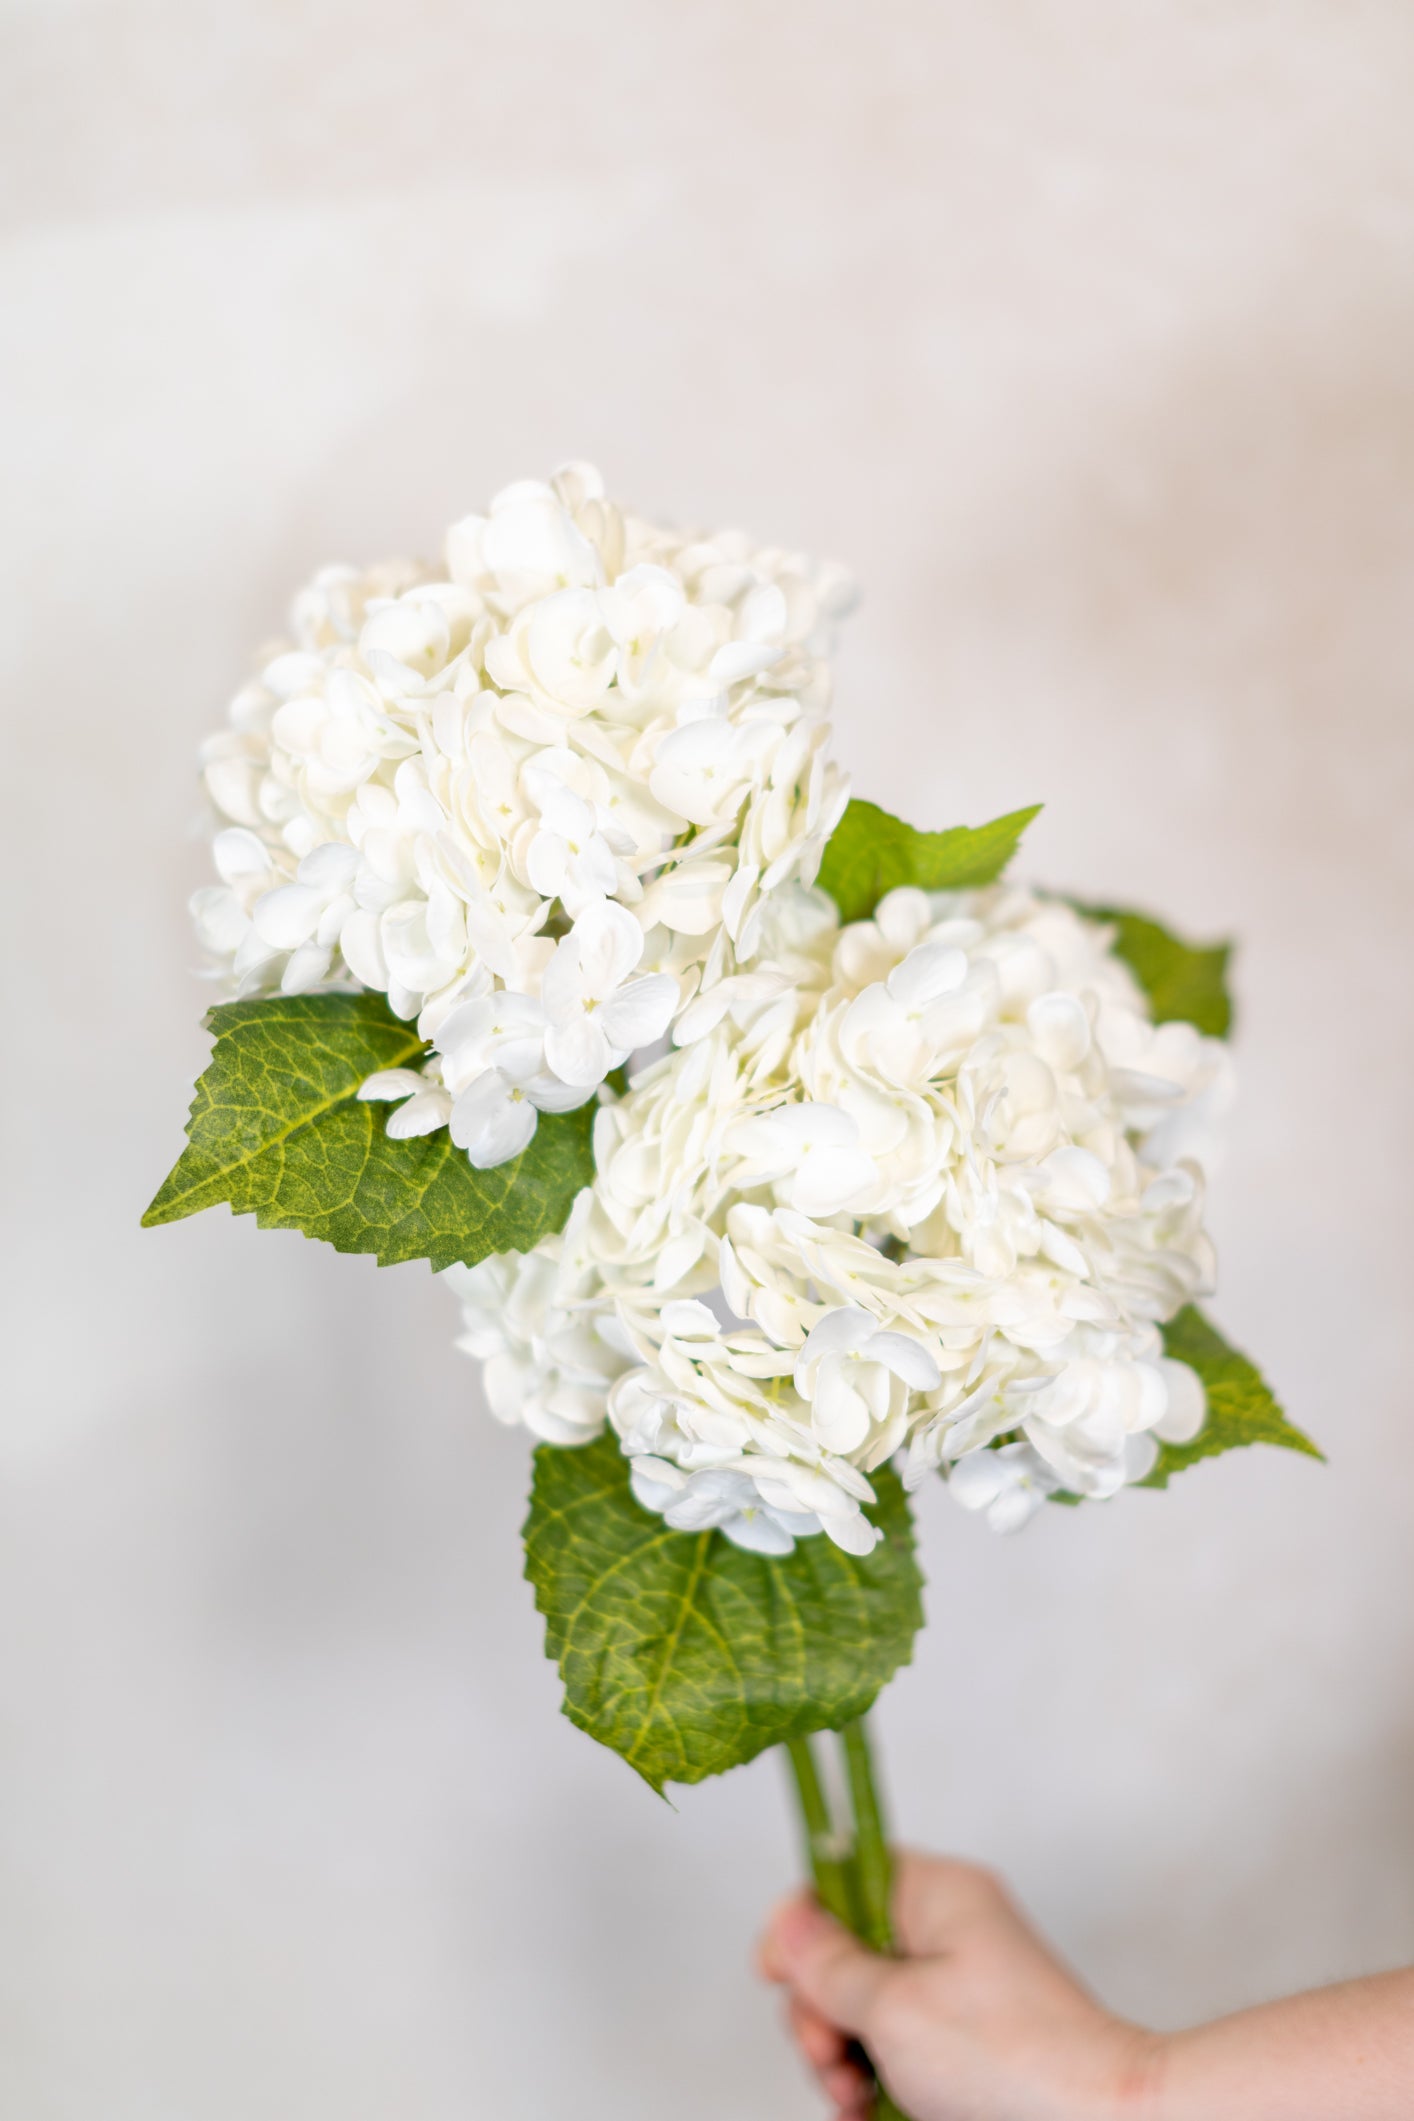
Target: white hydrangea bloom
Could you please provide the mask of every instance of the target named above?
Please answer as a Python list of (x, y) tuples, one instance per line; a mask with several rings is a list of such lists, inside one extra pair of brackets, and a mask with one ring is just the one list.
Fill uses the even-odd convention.
[(451, 1267), (444, 1275), (461, 1299), (463, 1328), (456, 1344), (483, 1361), (483, 1382), (491, 1412), (506, 1425), (525, 1425), (537, 1438), (563, 1446), (586, 1442), (602, 1428), (606, 1394), (625, 1364), (601, 1329), (612, 1322), (592, 1311), (568, 1306), (562, 1301), (564, 1245), (557, 1237), (527, 1256), (509, 1254), (492, 1257), (471, 1268)]
[[(849, 601), (842, 576), (729, 532), (707, 537), (671, 531), (618, 511), (592, 468), (574, 464), (546, 484), (522, 481), (449, 530), (442, 573), (397, 561), (366, 573), (326, 569), (294, 604), (292, 642), (268, 658), (204, 753), (205, 783), (220, 823), (213, 850), (219, 883), (195, 895), (199, 940), (241, 994), (357, 984), (380, 991), (435, 1047), (425, 1084), (407, 1069), (374, 1079), (369, 1096), (411, 1100), (389, 1125), (403, 1135), (446, 1124), (477, 1165), (498, 1164), (525, 1148), (540, 1113), (581, 1105), (629, 1054), (660, 1039), (689, 1006), (726, 1007), (760, 952), (764, 897), (789, 878), (811, 878), (848, 792), (828, 753), (829, 654), (834, 622)], [(494, 1028), (507, 999), (516, 1004), (511, 1032)]]
[[(850, 1552), (869, 1550), (869, 1473), (899, 1453), (907, 1484), (947, 1471), (959, 1501), (1002, 1530), (1021, 1524), (1050, 1492), (1106, 1498), (1151, 1470), (1158, 1442), (1194, 1436), (1206, 1413), (1199, 1379), (1163, 1354), (1160, 1325), (1212, 1284), (1214, 1257), (1203, 1227), (1203, 1143), (1231, 1091), (1227, 1048), (1178, 1023), (1157, 1026), (1105, 928), (1010, 885), (957, 894), (890, 893), (870, 920), (841, 929), (823, 895), (787, 885), (764, 901), (760, 952), (749, 972), (726, 975), (679, 1018), (677, 1050), (648, 1067), (596, 1119), (596, 1172), (565, 1237), (538, 1250), (560, 1261), (557, 1299), (617, 1351), (621, 1366), (598, 1400), (630, 1459), (638, 1498), (683, 1528), (713, 1526), (763, 1552), (820, 1529)], [(485, 1330), (509, 1351), (516, 1328), (491, 1313)]]
[(1030, 1443), (1022, 1441), (1003, 1445), (996, 1449), (975, 1451), (959, 1460), (950, 1474), (949, 1488), (955, 1499), (966, 1509), (983, 1514), (993, 1531), (1019, 1530), (1062, 1485)]

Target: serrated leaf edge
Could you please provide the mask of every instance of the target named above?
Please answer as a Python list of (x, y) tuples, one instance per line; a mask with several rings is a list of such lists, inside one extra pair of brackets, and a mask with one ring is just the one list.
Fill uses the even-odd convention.
[[(687, 1594), (683, 1598), (672, 1640), (675, 1645), (695, 1610), (692, 1601), (713, 1542), (725, 1536), (714, 1528), (695, 1535), (668, 1528), (617, 1560), (593, 1585), (559, 1627), (559, 1648), (551, 1647), (551, 1634), (557, 1624), (531, 1568), (532, 1534), (522, 1525), (523, 1579), (531, 1586), (536, 1611), (545, 1623), (545, 1658), (554, 1665), (564, 1691), (559, 1713), (597, 1744), (604, 1744), (581, 1713), (577, 1712), (567, 1690), (564, 1667), (571, 1648), (571, 1630), (588, 1602), (620, 1567), (634, 1564), (642, 1555), (656, 1552), (674, 1539), (696, 1538), (698, 1546)], [(683, 1788), (695, 1785), (666, 1774), (659, 1781), (632, 1758), (652, 1730), (653, 1719), (672, 1659), (665, 1651), (655, 1677), (651, 1710), (642, 1718), (632, 1746), (624, 1753), (617, 1753), (659, 1797), (666, 1799), (666, 1784), (678, 1780)], [(909, 1554), (918, 1580), (914, 1588), (920, 1614), (904, 1650), (858, 1713), (864, 1713), (886, 1686), (914, 1661), (914, 1645), (926, 1622), (921, 1606), (927, 1581), (920, 1561), (916, 1536)], [(567, 1521), (570, 1512), (592, 1507), (619, 1492), (615, 1483), (576, 1497), (568, 1509), (557, 1508), (543, 1513), (533, 1535), (537, 1545), (546, 1526)], [(770, 1566), (770, 1556), (756, 1557), (768, 1571), (775, 1605), (785, 1604), (798, 1639), (806, 1639), (798, 1605)], [(840, 1548), (835, 1556), (852, 1591), (863, 1601), (864, 1580), (852, 1556)], [(790, 1735), (802, 1736), (837, 1727), (823, 1721), (799, 1724)], [(745, 1765), (782, 1740), (767, 1739), (737, 1765)], [(741, 1672), (718, 1630), (709, 1630), (721, 1642), (735, 1671)], [(802, 1715), (809, 1717), (809, 1704), (802, 1704)], [(572, 1449), (576, 1446), (545, 1446), (550, 1449)], [(714, 1779), (709, 1774), (696, 1780)]]
[[(160, 1227), (198, 1211), (182, 1205), (221, 1180), (210, 1178), (168, 1194), (186, 1156), (184, 1149), (142, 1216), (140, 1228)], [(252, 1147), (245, 1155), (222, 1167), (222, 1175), (240, 1170), (260, 1156), (283, 1146), (299, 1129), (355, 1097), (356, 1091), (325, 1099)], [(396, 1067), (426, 1049), (426, 1041), (410, 1030), (406, 1049), (384, 1066)], [(204, 1069), (193, 1091), (184, 1130), (189, 1146), (201, 1096), (201, 1082), (208, 1070)], [(224, 1004), (209, 1011), (202, 1026), (213, 1034), (213, 1052), (224, 1031), (215, 1020), (224, 1008), (240, 1005)], [(255, 1212), (258, 1228), (299, 1227), (292, 1224), (266, 1221), (259, 1210), (237, 1210), (232, 1206), (232, 1217)], [(306, 1021), (302, 1018), (270, 1014), (257, 1020), (263, 1025)], [(317, 1050), (322, 1042), (316, 1039), (311, 1042)], [(209, 1205), (227, 1204), (218, 1198)]]

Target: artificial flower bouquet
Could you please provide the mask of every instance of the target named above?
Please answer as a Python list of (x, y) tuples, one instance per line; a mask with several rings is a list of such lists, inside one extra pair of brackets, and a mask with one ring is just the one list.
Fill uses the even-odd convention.
[[(448, 1282), (493, 1415), (536, 1438), (524, 1553), (570, 1718), (660, 1790), (786, 1748), (821, 1897), (879, 1949), (889, 1949), (888, 1854), (862, 1720), (922, 1622), (910, 1498), (934, 1487), (1008, 1531), (1048, 1504), (1103, 1503), (1232, 1447), (1259, 1441), (1311, 1452), (1255, 1371), (1195, 1307), (1214, 1285), (1203, 1180), (1231, 1088), (1225, 948), (1192, 948), (1150, 919), (1004, 880), (1032, 809), (975, 829), (919, 830), (850, 795), (829, 744), (830, 650), (850, 589), (840, 572), (730, 533), (679, 533), (619, 510), (590, 467), (508, 489), (448, 532), (442, 564), (322, 570), (203, 754), (217, 881), (192, 901), (199, 938), (225, 988), (181, 1156), (144, 1219), (164, 1224), (218, 1203), (385, 1263), (424, 1259)], [(836, 1732), (841, 1758), (821, 1763), (816, 1734)]]

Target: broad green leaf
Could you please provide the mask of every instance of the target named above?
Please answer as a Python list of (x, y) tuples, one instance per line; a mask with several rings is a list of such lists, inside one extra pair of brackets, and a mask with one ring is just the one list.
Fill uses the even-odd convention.
[(546, 1625), (546, 1653), (557, 1661), (565, 1689), (564, 1712), (577, 1726), (618, 1753), (658, 1792), (668, 1780), (689, 1783), (725, 1771), (776, 1743), (857, 1718), (911, 1653), (912, 1637), (922, 1622), (921, 1583), (906, 1500), (892, 1472), (874, 1475), (880, 1501), (871, 1514), (886, 1535), (866, 1558), (848, 1556), (821, 1535), (800, 1540), (789, 1557), (771, 1558), (740, 1551), (719, 1532), (675, 1532), (635, 1502), (617, 1439), (609, 1433), (585, 1448), (537, 1448), (530, 1512), (525, 1526), (526, 1570)]
[(255, 1000), (219, 1006), (207, 1018), (216, 1040), (211, 1060), (196, 1087), (184, 1152), (142, 1219), (145, 1226), (167, 1223), (224, 1202), (236, 1213), (254, 1213), (261, 1227), (296, 1228), (345, 1252), (372, 1253), (382, 1265), (423, 1257), (436, 1269), (511, 1249), (523, 1251), (564, 1224), (577, 1191), (594, 1177), (590, 1141), (594, 1106), (564, 1116), (543, 1116), (523, 1156), (495, 1170), (476, 1172), (443, 1131), (433, 1136), (393, 1141), (384, 1132), (388, 1106), (356, 1101), (359, 1084), (376, 1071), (414, 1062), (425, 1049), (414, 1028), (394, 1018), (382, 996), (363, 992)]
[(1141, 1485), (1162, 1488), (1172, 1476), (1206, 1457), (1254, 1444), (1274, 1445), (1323, 1459), (1320, 1449), (1287, 1419), (1254, 1364), (1233, 1348), (1195, 1307), (1186, 1307), (1163, 1330), (1165, 1352), (1192, 1367), (1202, 1379), (1208, 1396), (1208, 1417), (1199, 1435), (1186, 1445), (1162, 1444), (1156, 1468)]
[(1094, 920), (1112, 924), (1116, 930), (1115, 953), (1126, 962), (1148, 998), (1155, 1023), (1176, 1020), (1189, 1022), (1206, 1035), (1225, 1039), (1231, 1032), (1234, 1010), (1226, 980), (1232, 944), (1190, 945), (1154, 920), (1131, 911), (1077, 903), (1077, 910)]
[(980, 886), (996, 880), (1006, 868), (1028, 823), (1039, 813), (1039, 805), (1011, 813), (979, 828), (956, 827), (936, 832), (919, 830), (867, 801), (853, 799), (826, 847), (817, 883), (835, 900), (844, 923), (867, 918), (887, 892), (904, 884), (934, 891)]

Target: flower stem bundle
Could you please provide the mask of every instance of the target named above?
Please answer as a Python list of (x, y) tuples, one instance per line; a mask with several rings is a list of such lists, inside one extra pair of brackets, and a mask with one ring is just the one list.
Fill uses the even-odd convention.
[[(891, 1954), (895, 1944), (890, 1904), (891, 1864), (865, 1720), (861, 1718), (846, 1726), (839, 1736), (846, 1783), (847, 1815), (837, 1820), (826, 1793), (816, 1758), (817, 1739), (793, 1739), (786, 1748), (804, 1833), (805, 1855), (820, 1903), (843, 1925), (878, 1953)], [(883, 2087), (878, 2087), (875, 2105), (876, 2121), (887, 2121), (898, 2112)]]

